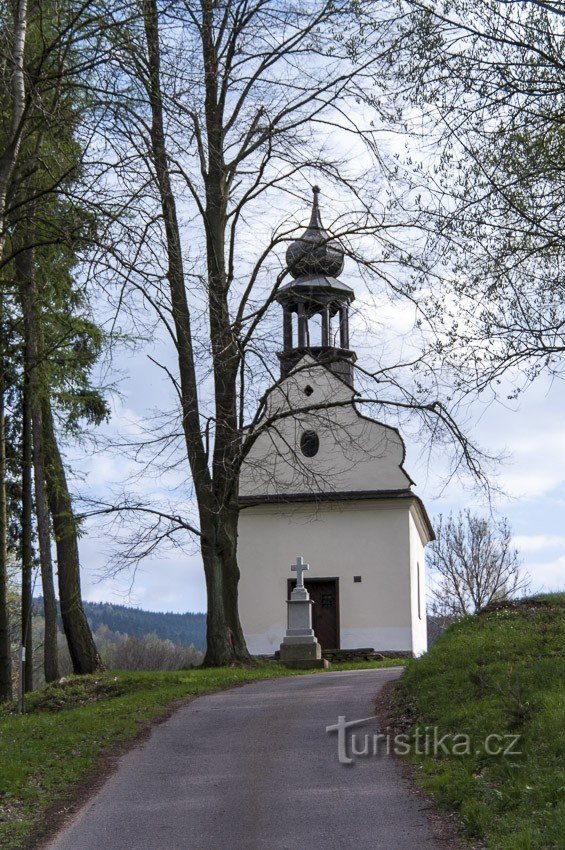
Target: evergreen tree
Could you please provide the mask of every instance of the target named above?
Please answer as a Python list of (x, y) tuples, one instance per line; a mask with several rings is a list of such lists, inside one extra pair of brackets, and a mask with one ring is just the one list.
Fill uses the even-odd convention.
[[(44, 670), (47, 681), (58, 677), (56, 642), (56, 605), (51, 558), (51, 533), (55, 538), (62, 617), (75, 672), (83, 673), (95, 671), (101, 664), (81, 603), (77, 524), (59, 440), (66, 433), (76, 437), (82, 422), (98, 423), (109, 413), (102, 395), (92, 384), (91, 373), (105, 338), (89, 317), (88, 297), (77, 276), (77, 257), (89, 247), (94, 233), (94, 219), (71, 198), (81, 185), (83, 152), (76, 138), (76, 129), (87, 106), (83, 88), (75, 85), (77, 72), (83, 60), (77, 47), (84, 23), (70, 4), (57, 5), (47, 2), (26, 7), (25, 48), (23, 56), (25, 107), (18, 130), (17, 156), (11, 164), (3, 208), (1, 281), (4, 301), (9, 300), (18, 344), (13, 356), (15, 397), (10, 412), (18, 434), (16, 441), (19, 461), (19, 553), (22, 565), (22, 640), (31, 649), (32, 495), (32, 464), (34, 472), (35, 515), (45, 608)], [(0, 111), (8, 116), (13, 108), (14, 94), (8, 86), (0, 97)], [(5, 652), (4, 601), (0, 591), (0, 664)], [(31, 658), (28, 653), (26, 684), (31, 687)], [(7, 33), (9, 21), (2, 21)], [(0, 139), (8, 147), (10, 139)]]

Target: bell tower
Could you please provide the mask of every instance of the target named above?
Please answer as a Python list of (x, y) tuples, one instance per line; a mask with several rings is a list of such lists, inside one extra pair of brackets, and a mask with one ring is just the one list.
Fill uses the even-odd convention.
[[(349, 346), (349, 306), (354, 299), (353, 289), (337, 279), (344, 267), (344, 252), (339, 243), (331, 238), (322, 225), (319, 207), (319, 187), (314, 185), (311, 217), (308, 227), (300, 237), (289, 245), (286, 254), (286, 262), (293, 280), (282, 287), (275, 297), (283, 310), (283, 350), (278, 355), (281, 365), (281, 375), (286, 378), (305, 354), (309, 354), (348, 384), (353, 387), (353, 366), (357, 358)], [(314, 333), (320, 328), (316, 338)]]

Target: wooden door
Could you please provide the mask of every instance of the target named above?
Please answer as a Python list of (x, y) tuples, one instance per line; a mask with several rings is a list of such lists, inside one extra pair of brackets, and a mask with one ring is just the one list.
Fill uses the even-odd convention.
[[(338, 579), (334, 578), (305, 578), (304, 584), (313, 602), (312, 611), (313, 630), (323, 650), (340, 648), (339, 629), (339, 602)], [(296, 581), (291, 579), (288, 583), (288, 596), (296, 585)]]

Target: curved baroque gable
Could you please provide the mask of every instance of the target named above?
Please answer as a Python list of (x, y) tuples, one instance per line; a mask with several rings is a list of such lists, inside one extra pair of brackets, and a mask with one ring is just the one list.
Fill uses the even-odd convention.
[(306, 355), (299, 365), (299, 370), (271, 392), (264, 421), (268, 425), (257, 439), (246, 459), (240, 478), (240, 495), (248, 496), (338, 492), (407, 490), (413, 482), (402, 467), (405, 451), (401, 436), (396, 429), (362, 416), (355, 408), (353, 390), (327, 369)]

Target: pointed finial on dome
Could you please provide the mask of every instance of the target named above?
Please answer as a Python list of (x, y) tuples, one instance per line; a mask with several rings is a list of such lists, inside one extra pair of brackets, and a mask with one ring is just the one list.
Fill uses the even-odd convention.
[(324, 230), (321, 221), (319, 206), (319, 200), (320, 188), (317, 184), (312, 186), (313, 198), (311, 216), (309, 224), (309, 229)]
[(312, 185), (313, 199), (311, 215), (308, 227), (299, 239), (290, 244), (286, 253), (286, 259), (289, 270), (293, 277), (297, 278), (318, 275), (333, 277), (337, 277), (343, 269), (344, 261), (344, 253), (339, 244), (332, 240), (322, 225), (319, 204), (320, 189), (318, 185)]

